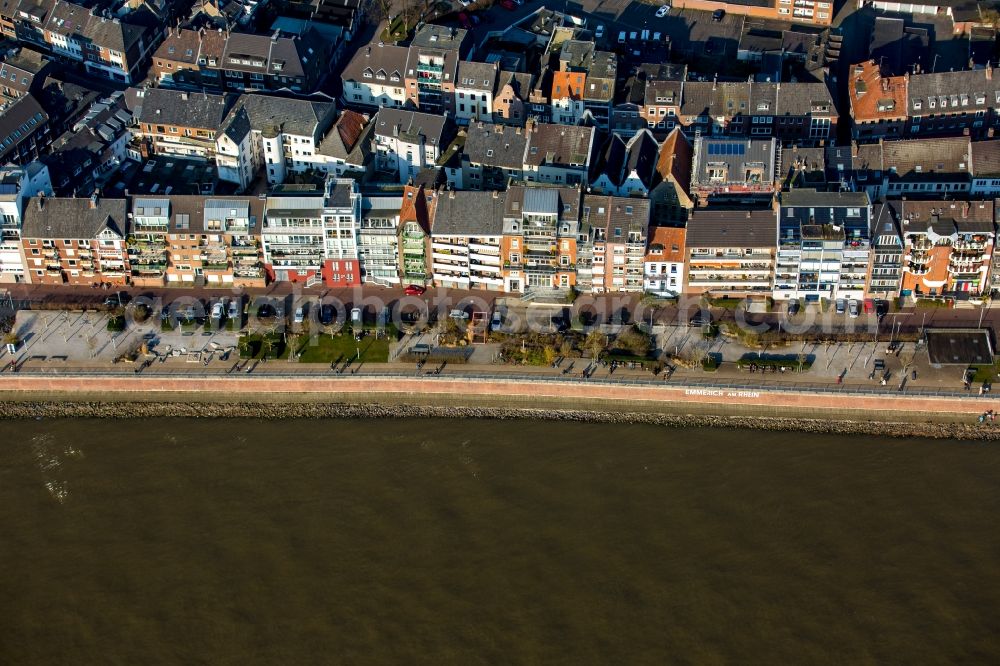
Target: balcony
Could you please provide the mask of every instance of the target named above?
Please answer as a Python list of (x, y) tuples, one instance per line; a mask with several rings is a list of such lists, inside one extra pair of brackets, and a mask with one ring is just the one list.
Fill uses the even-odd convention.
[(500, 255), (484, 254), (474, 252), (469, 255), (470, 262), (476, 262), (493, 266), (500, 266)]
[(947, 272), (954, 275), (964, 275), (973, 274), (978, 276), (982, 267), (982, 264), (977, 262), (961, 262), (963, 263), (950, 262), (947, 268)]
[(432, 249), (436, 251), (442, 250), (448, 252), (466, 254), (468, 251), (468, 244), (463, 242), (456, 242), (452, 243), (450, 242), (432, 241)]
[(959, 239), (954, 242), (952, 246), (953, 251), (966, 252), (972, 252), (980, 254), (986, 249), (987, 245), (986, 241), (976, 239), (968, 240)]

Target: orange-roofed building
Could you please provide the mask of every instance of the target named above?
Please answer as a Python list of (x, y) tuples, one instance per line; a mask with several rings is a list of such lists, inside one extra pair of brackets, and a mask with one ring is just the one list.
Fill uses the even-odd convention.
[(552, 111), (552, 123), (557, 124), (575, 124), (582, 116), (584, 109), (584, 95), (586, 79), (586, 72), (573, 72), (555, 71), (552, 76), (552, 82), (550, 96)]
[(907, 93), (909, 76), (883, 76), (879, 65), (872, 60), (852, 66), (850, 71), (849, 82), (849, 93), (851, 113), (853, 120), (852, 137), (856, 140), (870, 140), (882, 138), (903, 137), (907, 115)]
[(644, 259), (644, 291), (660, 296), (672, 297), (680, 294), (683, 290), (685, 244), (686, 230), (682, 227), (672, 227), (661, 226), (650, 228), (648, 245)]
[(428, 265), (428, 258), (430, 254), (430, 234), (437, 203), (437, 192), (425, 189), (423, 185), (416, 187), (407, 185), (404, 189), (398, 227), (398, 238), (400, 273), (403, 283), (422, 285), (430, 284), (431, 275)]
[(656, 168), (658, 183), (649, 194), (653, 206), (652, 219), (655, 224), (666, 225), (684, 224), (690, 210), (694, 209), (694, 203), (689, 194), (693, 152), (691, 144), (679, 128), (674, 128), (660, 146)]

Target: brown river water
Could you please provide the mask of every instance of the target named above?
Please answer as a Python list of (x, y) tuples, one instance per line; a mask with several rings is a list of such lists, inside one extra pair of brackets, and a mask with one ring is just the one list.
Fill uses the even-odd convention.
[(0, 422), (0, 664), (433, 664), (1000, 663), (1000, 444), (524, 421), (416, 420), (380, 421), (318, 420), (60, 420)]

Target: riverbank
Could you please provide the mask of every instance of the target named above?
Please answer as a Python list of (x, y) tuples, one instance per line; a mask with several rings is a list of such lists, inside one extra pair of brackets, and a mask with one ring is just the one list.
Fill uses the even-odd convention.
[(200, 403), (170, 402), (107, 402), (97, 401), (75, 402), (34, 401), (12, 402), (0, 402), (0, 418), (9, 420), (57, 418), (120, 419), (179, 418), (217, 419), (221, 418), (280, 419), (399, 419), (432, 418), (493, 420), (538, 420), (616, 424), (644, 424), (675, 428), (726, 428), (828, 434), (971, 440), (1000, 440), (1000, 426), (993, 424), (830, 420), (822, 419), (681, 414), (565, 409), (505, 408), (409, 405), (266, 402), (222, 402)]

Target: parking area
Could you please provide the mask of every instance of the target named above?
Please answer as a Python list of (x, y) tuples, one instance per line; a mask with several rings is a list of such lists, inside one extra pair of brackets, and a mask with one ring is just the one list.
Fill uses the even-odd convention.
[[(19, 311), (16, 318), (14, 329), (22, 344), (14, 356), (23, 361), (65, 362), (84, 363), (110, 363), (132, 352), (138, 352), (144, 347), (150, 356), (190, 357), (194, 361), (205, 361), (205, 354), (222, 355), (236, 348), (239, 331), (215, 330), (201, 326), (179, 326), (173, 330), (162, 330), (159, 319), (152, 316), (147, 322), (129, 325), (124, 331), (118, 332), (108, 330), (109, 314), (95, 312)], [(11, 357), (4, 351), (3, 362), (9, 362)]]

